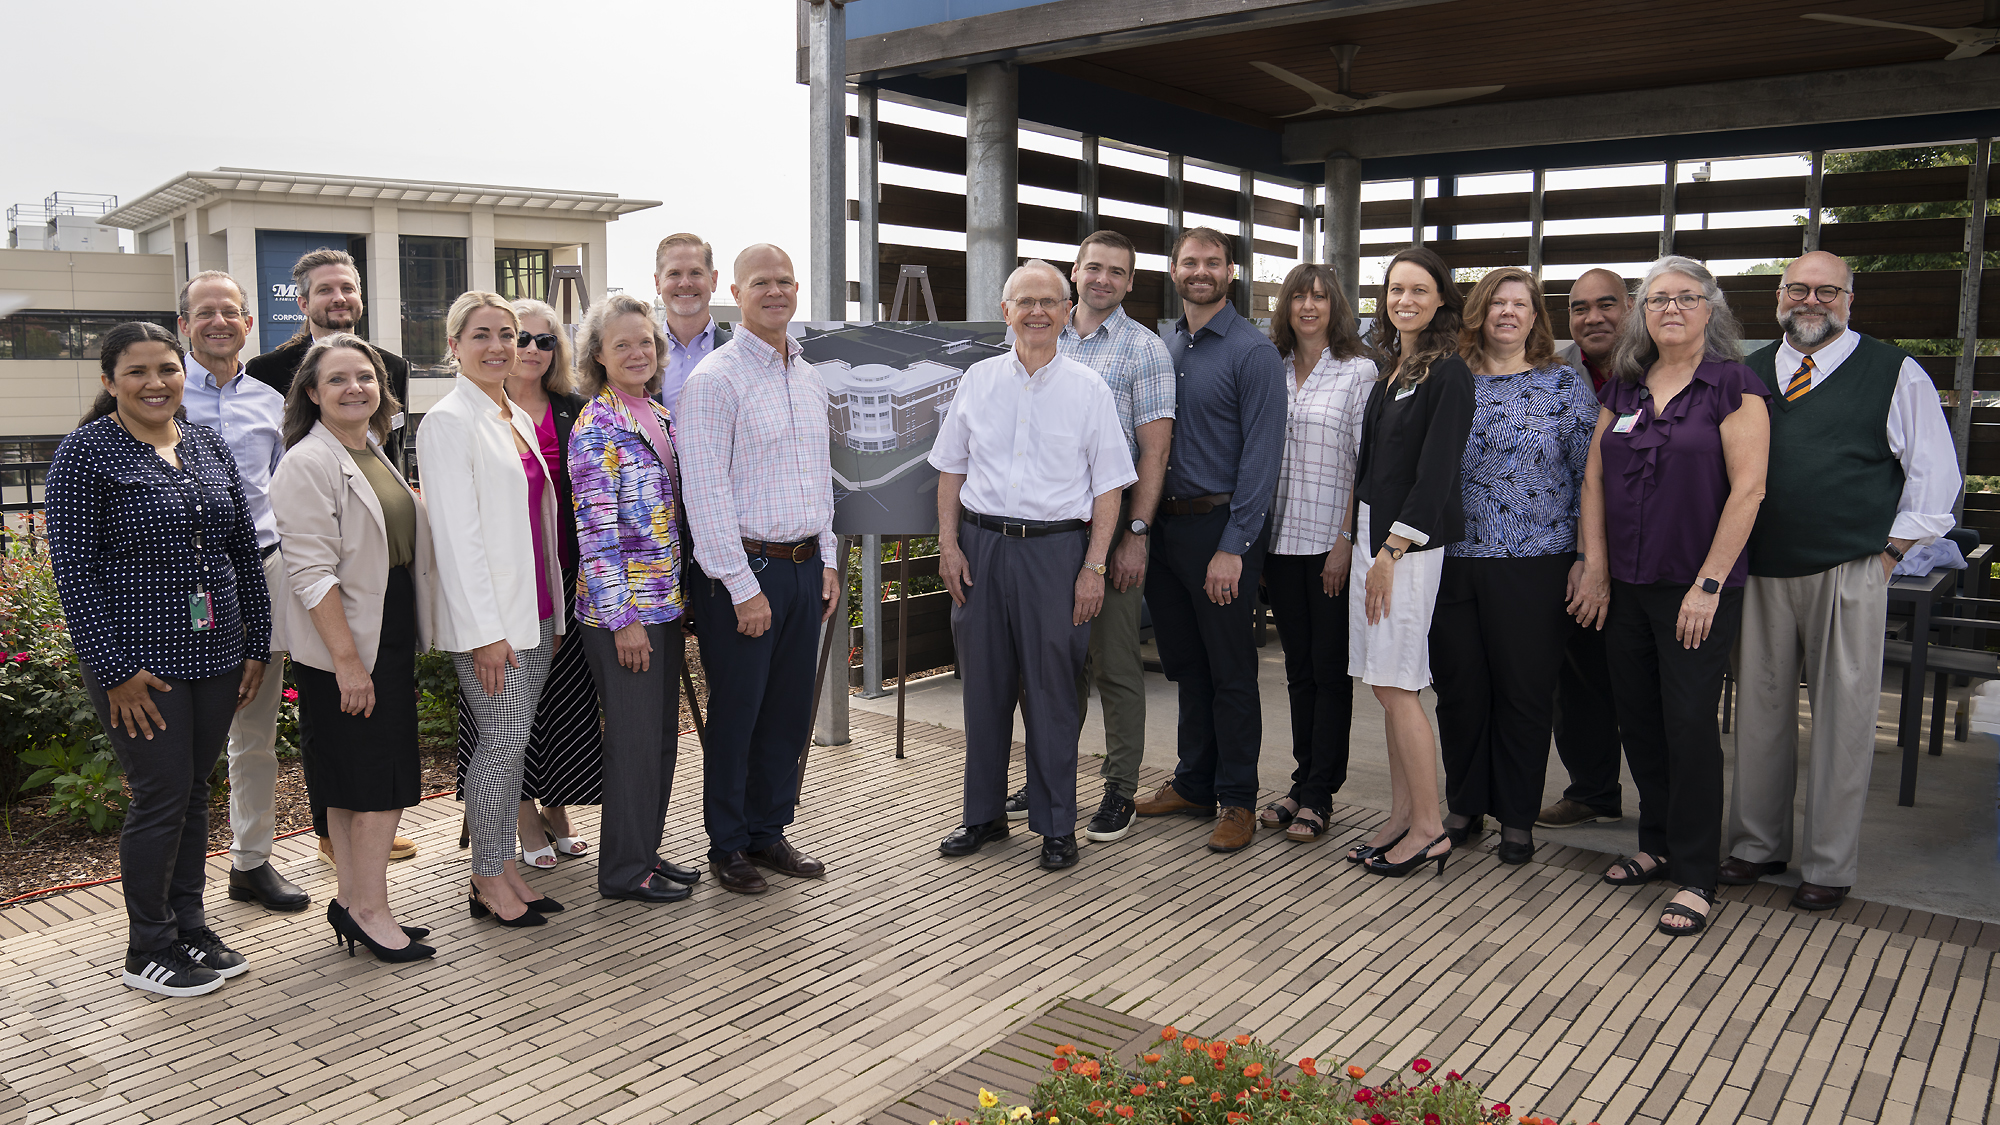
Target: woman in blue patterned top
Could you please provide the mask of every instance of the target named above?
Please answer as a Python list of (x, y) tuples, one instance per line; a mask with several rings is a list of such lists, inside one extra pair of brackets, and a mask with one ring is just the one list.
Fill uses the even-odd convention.
[(106, 333), (101, 346), (102, 395), (52, 457), (46, 489), (51, 555), (60, 597), (85, 686), (133, 791), (120, 839), (120, 861), (130, 928), (123, 984), (173, 997), (206, 994), (248, 968), (206, 925), (202, 900), (208, 833), (209, 775), (226, 742), (235, 712), (256, 696), (269, 660), (270, 606), (256, 535), (231, 453), (217, 432), (183, 420), (184, 353), (175, 335), (154, 324), (127, 322)]
[(1584, 565), (1576, 553), (1580, 498), (1598, 408), (1588, 378), (1556, 360), (1541, 287), (1530, 273), (1510, 266), (1487, 274), (1468, 297), (1459, 351), (1474, 374), (1475, 414), (1460, 466), (1466, 537), (1447, 548), (1430, 638), (1448, 812), (1444, 827), (1463, 844), (1490, 812), (1503, 828), (1498, 857), (1507, 864), (1525, 863), (1533, 852), (1532, 830), (1543, 789), (1555, 684), (1571, 622), (1565, 606), (1572, 600)]

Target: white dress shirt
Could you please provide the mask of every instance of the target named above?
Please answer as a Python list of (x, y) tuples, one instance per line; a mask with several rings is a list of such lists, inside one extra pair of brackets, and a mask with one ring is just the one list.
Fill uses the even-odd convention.
[(987, 516), (1037, 521), (1089, 519), (1094, 497), (1135, 484), (1137, 477), (1111, 390), (1096, 371), (1058, 354), (1031, 376), (1013, 353), (981, 360), (966, 371), (928, 459), (941, 472), (966, 475), (959, 498), (964, 509)]
[[(1887, 443), (1903, 467), (1906, 477), (1889, 537), (1929, 543), (1956, 526), (1953, 511), (1963, 483), (1957, 467), (1955, 447), (1934, 382), (1915, 360), (1907, 357), (1901, 366), (1887, 416)], [(1859, 335), (1850, 328), (1813, 354), (1812, 388), (1831, 377), (1858, 347)], [(1805, 358), (1787, 339), (1780, 342), (1774, 368), (1780, 387), (1789, 382)]]
[(1337, 537), (1353, 492), (1362, 417), (1378, 368), (1367, 358), (1334, 359), (1330, 349), (1324, 349), (1302, 387), (1295, 378), (1294, 356), (1286, 356), (1287, 427), (1283, 458), (1271, 512), (1270, 554), (1311, 555), (1328, 551)]
[(284, 452), (282, 433), (285, 399), (276, 390), (240, 370), (225, 386), (218, 386), (214, 375), (206, 370), (191, 352), (185, 358), (186, 376), (182, 401), (189, 421), (212, 428), (220, 435), (236, 463), (244, 497), (255, 528), (259, 548), (269, 548), (280, 540), (268, 495), (272, 475)]

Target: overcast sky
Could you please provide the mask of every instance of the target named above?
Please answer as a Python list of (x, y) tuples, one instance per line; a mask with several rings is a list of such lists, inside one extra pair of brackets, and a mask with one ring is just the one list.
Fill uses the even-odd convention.
[(806, 88), (794, 83), (795, 21), (791, 0), (692, 0), (446, 3), (376, 0), (318, 3), (216, 0), (193, 6), (148, 0), (97, 0), (89, 5), (9, 4), (5, 21), (9, 158), (0, 162), (0, 205), (38, 204), (53, 190), (112, 193), (127, 202), (185, 172), (222, 166), (608, 192), (665, 203), (609, 224), (609, 284), (651, 296), (651, 249), (664, 234), (688, 228), (710, 239), (722, 264), (748, 243), (771, 240), (793, 251), (802, 279), (807, 268)]

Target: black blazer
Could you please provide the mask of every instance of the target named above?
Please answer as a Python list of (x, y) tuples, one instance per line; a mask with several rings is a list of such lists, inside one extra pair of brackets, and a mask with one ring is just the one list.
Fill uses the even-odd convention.
[[(294, 377), (311, 343), (310, 334), (302, 334), (271, 351), (249, 359), (245, 364), (245, 373), (277, 390), (282, 395), (287, 394)], [(409, 401), (409, 364), (404, 358), (377, 346), (375, 350), (382, 359), (390, 388), (407, 413)], [(383, 448), (393, 463), (403, 466), (401, 456), (408, 425), (391, 432)]]
[(1433, 362), (1426, 378), (1405, 394), (1395, 390), (1393, 377), (1376, 381), (1365, 408), (1356, 474), (1355, 499), (1370, 506), (1369, 558), (1380, 552), (1393, 524), (1400, 523), (1427, 535), (1427, 542), (1411, 551), (1441, 548), (1465, 537), (1460, 468), (1476, 405), (1471, 371), (1455, 354)]
[(559, 507), (558, 526), (562, 547), (569, 556), (580, 560), (573, 504), (573, 488), (567, 458), (571, 435), (577, 416), (588, 400), (579, 395), (550, 393), (551, 407), (558, 438), (558, 465), (551, 466), (559, 481), (558, 494)]

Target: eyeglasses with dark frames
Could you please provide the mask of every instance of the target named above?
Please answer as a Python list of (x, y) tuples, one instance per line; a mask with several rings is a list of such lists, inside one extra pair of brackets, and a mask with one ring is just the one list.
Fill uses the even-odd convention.
[(1779, 292), (1795, 302), (1804, 302), (1810, 296), (1815, 296), (1820, 304), (1831, 304), (1843, 294), (1853, 292), (1849, 289), (1833, 285), (1809, 286), (1799, 283), (1781, 285)]
[(1655, 312), (1662, 311), (1671, 304), (1684, 311), (1690, 311), (1709, 299), (1705, 294), (1683, 293), (1679, 294), (1656, 294), (1647, 296), (1643, 302), (1647, 310)]

